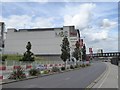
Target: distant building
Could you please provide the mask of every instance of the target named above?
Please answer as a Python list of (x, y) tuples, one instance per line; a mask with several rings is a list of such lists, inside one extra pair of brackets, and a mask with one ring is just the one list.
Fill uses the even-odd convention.
[(103, 49), (98, 49), (97, 53), (103, 53)]
[(14, 28), (9, 29), (11, 28), (9, 28), (7, 32), (7, 38), (5, 42), (5, 53), (18, 53), (23, 54), (26, 50), (26, 45), (28, 41), (30, 41), (32, 45), (32, 51), (34, 54), (43, 55), (60, 55), (61, 53), (61, 46), (63, 37), (66, 36), (68, 37), (70, 43), (70, 47), (72, 51), (73, 50), (75, 46), (75, 44), (78, 39), (77, 31), (74, 26), (64, 26), (60, 28), (43, 28), (27, 29), (21, 29), (17, 30)]

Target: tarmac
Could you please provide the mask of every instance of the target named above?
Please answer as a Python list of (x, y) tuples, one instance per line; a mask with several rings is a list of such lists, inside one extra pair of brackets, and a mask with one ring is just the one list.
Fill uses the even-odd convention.
[(107, 66), (105, 71), (104, 71), (102, 75), (101, 75), (88, 86), (87, 88), (116, 88), (120, 90), (118, 83), (119, 80), (118, 79), (119, 75), (118, 77), (118, 73), (119, 71), (117, 70), (120, 70), (120, 66), (115, 65), (110, 63), (111, 62), (104, 62)]
[(120, 68), (116, 65), (112, 64), (109, 62), (103, 62), (106, 63), (107, 67), (104, 73), (99, 77), (92, 83), (87, 87), (90, 88), (117, 88), (118, 89), (119, 88), (118, 81), (118, 68)]

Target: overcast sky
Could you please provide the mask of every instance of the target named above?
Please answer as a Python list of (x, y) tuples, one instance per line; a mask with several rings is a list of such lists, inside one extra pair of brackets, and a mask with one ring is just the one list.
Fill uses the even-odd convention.
[[(103, 2), (103, 0), (97, 0), (100, 2), (95, 2), (95, 0), (90, 0), (93, 2), (87, 2), (87, 0), (84, 0), (84, 2), (79, 2), (79, 0), (75, 0), (74, 2), (69, 2), (73, 0), (62, 0), (61, 2), (57, 2), (54, 0), (48, 1), (50, 0), (42, 0), (43, 2), (40, 0), (37, 2), (39, 0), (27, 0), (27, 2), (24, 0), (3, 0), (0, 4), (1, 8), (0, 9), (1, 16), (0, 14), (0, 21), (5, 21), (7, 29), (8, 28), (13, 27), (18, 29), (19, 28), (33, 28), (53, 27), (62, 27), (68, 25), (75, 25), (76, 30), (77, 29), (80, 29), (82, 38), (84, 38), (87, 48), (92, 47), (95, 52), (98, 50), (96, 49), (102, 49), (106, 52), (118, 51), (118, 5), (117, 1), (119, 0), (114, 0), (116, 2), (110, 1), (112, 2)], [(105, 0), (107, 1), (109, 0)]]

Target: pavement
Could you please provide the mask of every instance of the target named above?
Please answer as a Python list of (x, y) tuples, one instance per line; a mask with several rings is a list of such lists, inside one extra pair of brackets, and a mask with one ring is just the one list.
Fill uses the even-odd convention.
[(105, 62), (105, 63), (107, 66), (107, 67), (103, 74), (101, 74), (101, 76), (97, 78), (94, 82), (89, 85), (88, 88), (118, 88), (118, 66), (116, 65), (114, 65), (109, 62)]

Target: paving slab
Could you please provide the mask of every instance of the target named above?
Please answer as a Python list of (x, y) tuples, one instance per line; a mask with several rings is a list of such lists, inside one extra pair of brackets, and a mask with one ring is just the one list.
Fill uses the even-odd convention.
[(92, 88), (118, 88), (118, 66), (114, 65), (109, 62), (104, 62), (106, 63), (108, 67), (106, 72), (101, 79), (97, 82), (96, 83)]

